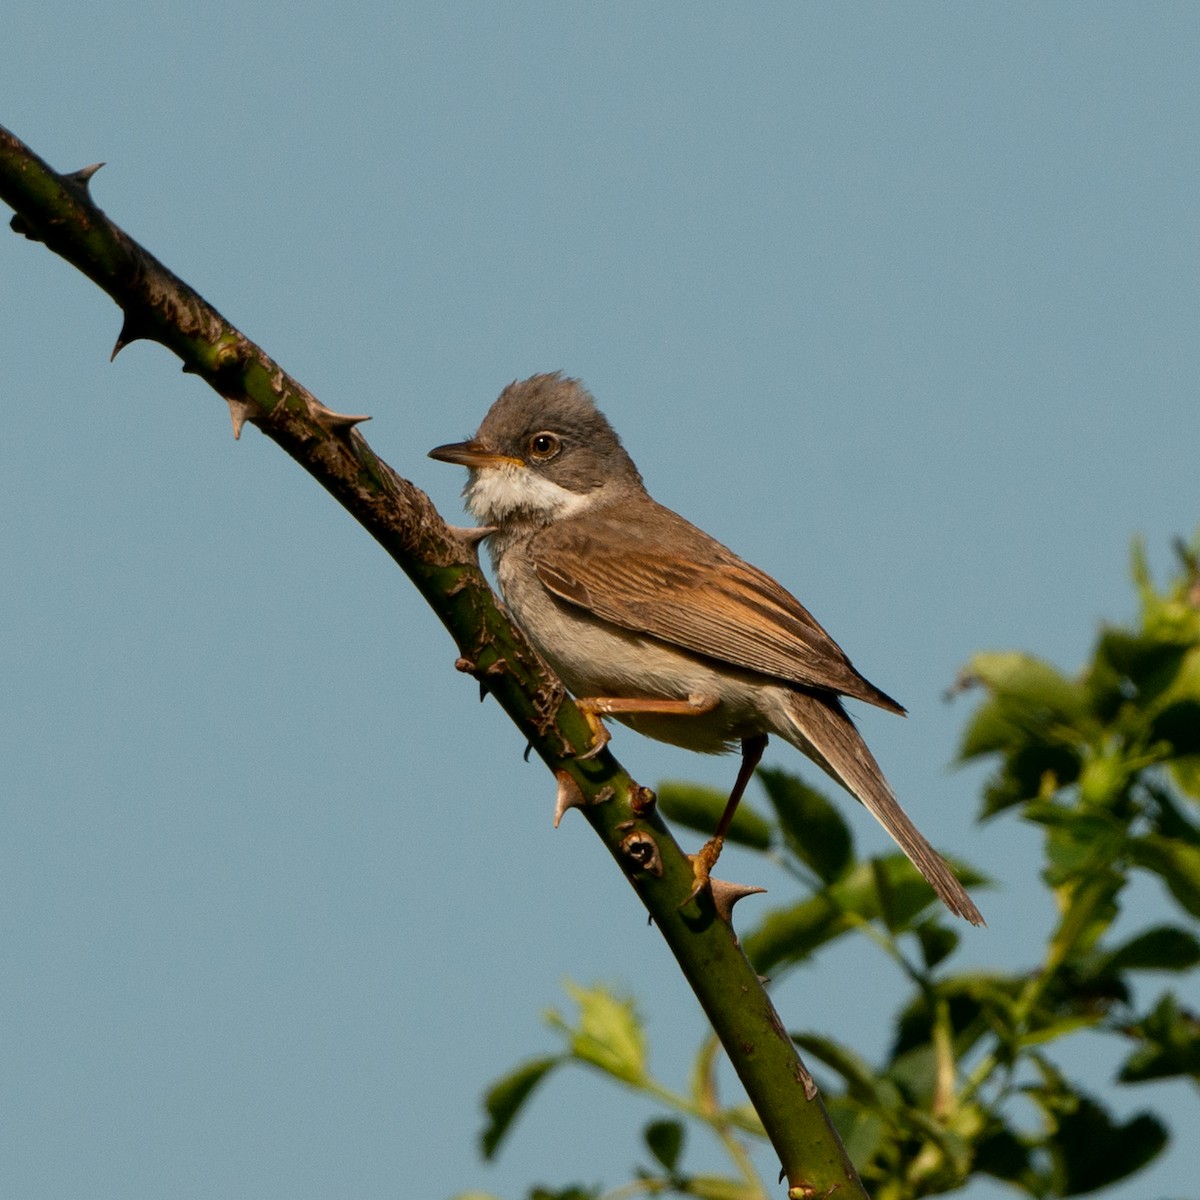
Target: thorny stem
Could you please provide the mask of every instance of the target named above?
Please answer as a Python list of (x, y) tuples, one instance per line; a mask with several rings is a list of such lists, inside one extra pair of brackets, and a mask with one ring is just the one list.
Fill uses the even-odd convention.
[(11, 227), (69, 261), (115, 300), (125, 317), (114, 353), (138, 338), (157, 341), (182, 359), (184, 370), (203, 379), (228, 402), (236, 433), (248, 421), (295, 459), (364, 526), (411, 579), (458, 644), (460, 669), (473, 674), (497, 700), (557, 777), (568, 807), (580, 807), (649, 911), (718, 1034), (783, 1164), (791, 1193), (801, 1197), (837, 1194), (838, 1200), (866, 1200), (866, 1195), (776, 1011), (733, 934), (707, 893), (680, 907), (692, 884), (692, 867), (657, 814), (651, 793), (638, 787), (607, 750), (588, 760), (578, 756), (591, 743), (588, 725), (561, 685), (499, 608), (477, 563), (475, 542), (448, 527), (423, 493), (376, 456), (355, 426), (364, 418), (333, 413), (193, 290), (106, 217), (87, 189), (94, 167), (69, 176), (58, 174), (6, 129), (0, 128), (0, 197), (16, 211)]

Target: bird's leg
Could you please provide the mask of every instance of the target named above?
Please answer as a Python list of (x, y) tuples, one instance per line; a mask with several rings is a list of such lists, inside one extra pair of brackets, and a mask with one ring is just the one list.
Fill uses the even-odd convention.
[(744, 792), (763, 755), (768, 742), (767, 734), (757, 734), (741, 740), (742, 759), (734, 785), (713, 837), (705, 844), (697, 854), (689, 856), (693, 865), (695, 884), (684, 903), (693, 899), (709, 885), (710, 873), (722, 850), (725, 836)]
[(700, 695), (692, 695), (684, 699), (601, 697), (580, 698), (575, 701), (596, 737), (596, 743), (579, 757), (586, 759), (591, 758), (600, 752), (610, 739), (610, 735), (600, 718), (604, 715), (633, 714), (688, 715), (703, 715), (715, 709), (720, 701), (715, 697)]

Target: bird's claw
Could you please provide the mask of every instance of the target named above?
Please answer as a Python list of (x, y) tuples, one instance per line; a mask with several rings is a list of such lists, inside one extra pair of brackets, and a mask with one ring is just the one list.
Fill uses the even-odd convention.
[(688, 856), (693, 868), (694, 886), (679, 907), (684, 906), (696, 899), (701, 893), (711, 887), (710, 874), (720, 855), (724, 841), (724, 837), (712, 837), (701, 849), (698, 853)]
[(585, 718), (594, 738), (593, 744), (586, 750), (576, 756), (580, 760), (587, 761), (597, 756), (605, 747), (611, 739), (611, 735), (595, 709), (583, 703), (578, 703), (579, 708)]

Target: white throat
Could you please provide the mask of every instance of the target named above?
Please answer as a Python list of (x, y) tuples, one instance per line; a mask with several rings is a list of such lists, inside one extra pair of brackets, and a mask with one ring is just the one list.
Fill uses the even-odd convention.
[(482, 524), (501, 524), (514, 515), (524, 513), (537, 520), (549, 521), (571, 516), (590, 506), (594, 499), (592, 495), (573, 492), (545, 478), (530, 468), (507, 463), (499, 466), (473, 469), (465, 493), (467, 509)]

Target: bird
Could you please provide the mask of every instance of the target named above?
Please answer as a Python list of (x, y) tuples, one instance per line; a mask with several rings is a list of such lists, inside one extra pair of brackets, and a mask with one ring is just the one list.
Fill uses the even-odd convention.
[(609, 738), (602, 719), (612, 718), (654, 739), (706, 754), (742, 750), (739, 772), (714, 835), (692, 859), (697, 893), (706, 886), (736, 809), (772, 734), (793, 745), (873, 813), (951, 912), (977, 925), (984, 919), (958, 879), (905, 813), (841, 701), (848, 697), (903, 716), (905, 708), (862, 676), (826, 630), (785, 587), (681, 516), (652, 499), (630, 455), (582, 382), (554, 371), (514, 382), (501, 392), (471, 439), (431, 449), (430, 458), (467, 467), (466, 508), (480, 524), (504, 601), (517, 625), (573, 694), (597, 737), (588, 755), (598, 752)]

